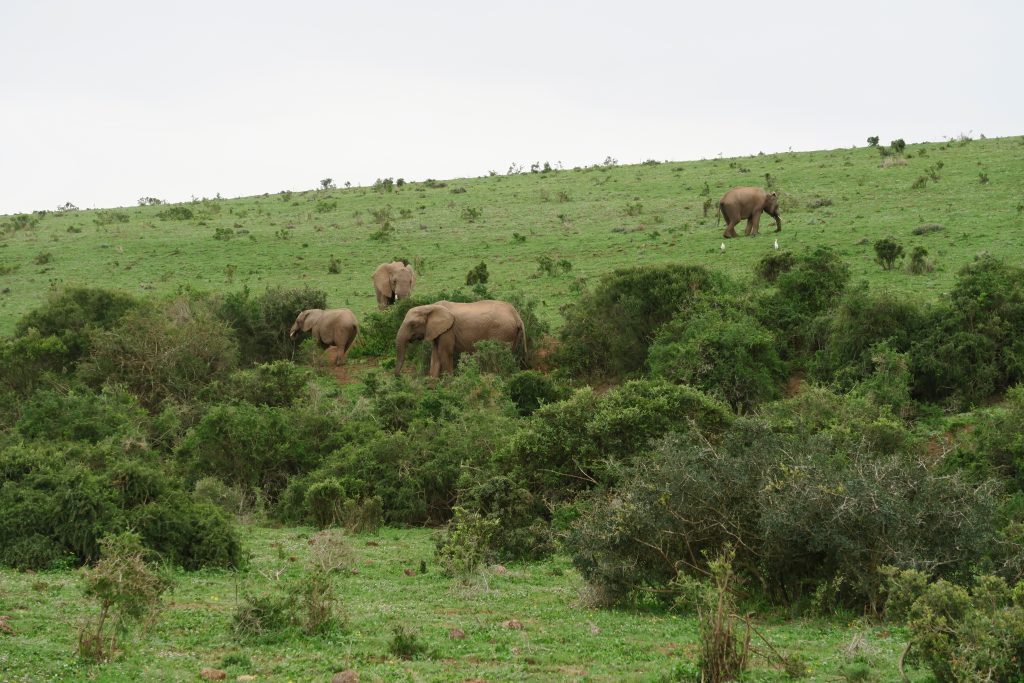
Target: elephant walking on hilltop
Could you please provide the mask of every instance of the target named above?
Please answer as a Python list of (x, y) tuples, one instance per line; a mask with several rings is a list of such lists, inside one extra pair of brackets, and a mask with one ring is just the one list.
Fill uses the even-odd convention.
[(295, 341), (302, 333), (309, 332), (322, 348), (335, 347), (336, 351), (334, 361), (335, 365), (340, 365), (345, 359), (348, 351), (358, 334), (359, 328), (357, 320), (350, 309), (341, 308), (328, 310), (318, 309), (310, 309), (300, 312), (289, 332), (289, 337)]
[(517, 310), (511, 304), (493, 299), (468, 303), (441, 301), (428, 305), (413, 307), (408, 311), (396, 336), (396, 356), (395, 373), (400, 375), (404, 362), (407, 342), (424, 339), (432, 343), (429, 375), (436, 378), (443, 372), (453, 372), (458, 354), (472, 352), (476, 343), (485, 340), (501, 341), (511, 344), (513, 348), (521, 344), (524, 356), (526, 352), (526, 340), (524, 324)]
[(378, 266), (373, 275), (373, 281), (379, 309), (383, 310), (400, 299), (409, 298), (415, 283), (415, 276), (412, 267), (401, 261), (395, 261), (390, 263), (385, 263)]
[(758, 234), (760, 216), (762, 212), (767, 213), (776, 220), (776, 233), (782, 230), (781, 220), (778, 214), (779, 208), (777, 192), (768, 193), (759, 187), (735, 187), (726, 192), (719, 202), (720, 216), (725, 218), (727, 226), (723, 234), (724, 238), (736, 237), (735, 227), (741, 220), (747, 219), (747, 225), (744, 233), (748, 236), (754, 236)]

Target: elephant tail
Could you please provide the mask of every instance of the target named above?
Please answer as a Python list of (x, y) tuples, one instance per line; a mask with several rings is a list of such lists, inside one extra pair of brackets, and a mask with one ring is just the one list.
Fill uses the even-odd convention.
[(717, 213), (716, 220), (716, 227), (720, 226), (720, 221), (724, 211), (724, 207), (720, 201), (718, 209), (719, 208)]
[(524, 366), (526, 366), (528, 354), (526, 333), (525, 332), (525, 326), (521, 325), (519, 329), (519, 340), (522, 346), (522, 361)]

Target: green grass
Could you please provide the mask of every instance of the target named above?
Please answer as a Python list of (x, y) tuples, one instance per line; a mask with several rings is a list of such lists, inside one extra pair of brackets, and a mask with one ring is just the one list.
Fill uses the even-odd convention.
[[(491, 291), (496, 297), (518, 289), (541, 302), (540, 315), (559, 326), (559, 306), (573, 299), (582, 284), (618, 267), (671, 262), (702, 263), (747, 279), (756, 260), (772, 248), (772, 221), (765, 218), (761, 237), (730, 240), (723, 255), (719, 249), (722, 227), (716, 227), (717, 200), (732, 185), (764, 185), (767, 172), (782, 196), (782, 248), (800, 251), (822, 245), (834, 247), (851, 265), (853, 278), (925, 299), (935, 299), (948, 289), (958, 269), (983, 250), (1020, 262), (1024, 204), (1024, 137), (916, 144), (906, 148), (906, 164), (884, 167), (876, 149), (866, 148), (572, 170), (452, 180), (439, 189), (412, 182), (388, 194), (362, 189), (315, 190), (226, 200), (203, 200), (184, 205), (195, 213), (191, 220), (161, 220), (165, 205), (122, 209), (129, 221), (98, 225), (96, 210), (46, 214), (35, 228), (0, 233), (0, 334), (9, 334), (19, 316), (40, 303), (51, 289), (67, 285), (97, 285), (139, 294), (169, 295), (188, 287), (206, 291), (308, 285), (326, 290), (329, 305), (351, 307), (358, 316), (376, 309), (371, 276), (376, 265), (397, 256), (420, 263), (417, 294), (430, 295), (463, 286), (466, 273), (483, 259), (489, 267)], [(873, 241), (888, 236), (896, 237), (909, 255), (914, 246), (924, 246), (938, 266), (932, 273), (914, 276), (903, 267), (884, 272), (874, 261)], [(538, 259), (543, 256), (571, 261), (571, 272), (538, 276)], [(370, 212), (390, 207), (392, 228), (387, 239), (374, 239), (380, 227)], [(911, 231), (923, 223), (940, 223), (944, 230), (915, 237)], [(914, 181), (941, 163), (937, 179), (913, 190)], [(327, 273), (332, 255), (341, 263), (339, 274)], [(706, 218), (701, 207), (708, 197), (713, 202)], [(810, 208), (819, 199), (831, 200), (831, 205)]]
[[(254, 560), (244, 573), (206, 571), (175, 574), (176, 586), (148, 637), (128, 639), (121, 657), (103, 666), (82, 662), (75, 654), (76, 625), (94, 608), (83, 596), (74, 570), (29, 574), (0, 569), (0, 614), (8, 615), (13, 636), (0, 633), (0, 681), (85, 680), (196, 680), (201, 667), (226, 668), (230, 681), (240, 674), (256, 674), (260, 681), (327, 681), (335, 671), (354, 667), (364, 680), (438, 680), (539, 681), (543, 680), (644, 681), (676, 680), (677, 674), (695, 672), (697, 633), (694, 619), (658, 608), (590, 609), (577, 603), (582, 581), (563, 556), (536, 563), (509, 565), (505, 574), (490, 569), (468, 587), (441, 575), (434, 564), (430, 531), (385, 529), (377, 536), (352, 536), (357, 572), (334, 579), (349, 618), (344, 630), (316, 637), (293, 634), (276, 642), (238, 640), (229, 629), (240, 592), (269, 590), (278, 570), (292, 571), (304, 561), (312, 529), (243, 528)], [(901, 630), (861, 622), (782, 619), (758, 624), (774, 647), (787, 654), (799, 654), (810, 667), (809, 681), (836, 680), (853, 659), (851, 644), (859, 640), (877, 681), (899, 681), (896, 663), (904, 642)], [(426, 647), (424, 656), (403, 661), (388, 653), (394, 625), (410, 627)], [(755, 657), (751, 681), (783, 681), (783, 671), (762, 657)], [(247, 666), (220, 666), (228, 658), (252, 662)], [(502, 622), (514, 619), (524, 624), (522, 630), (507, 629)], [(464, 640), (449, 639), (453, 627), (466, 632)], [(427, 574), (419, 574), (420, 561), (427, 562)], [(913, 680), (923, 680), (923, 672), (911, 671)]]

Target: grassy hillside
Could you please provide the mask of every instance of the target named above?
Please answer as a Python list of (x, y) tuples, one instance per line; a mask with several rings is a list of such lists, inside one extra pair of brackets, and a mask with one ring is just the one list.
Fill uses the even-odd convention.
[[(305, 284), (327, 291), (329, 305), (353, 307), (358, 316), (376, 308), (370, 277), (375, 265), (395, 257), (407, 257), (419, 268), (418, 294), (449, 291), (463, 284), (467, 271), (482, 260), (489, 266), (491, 291), (499, 295), (518, 289), (541, 301), (541, 314), (558, 325), (558, 306), (572, 299), (586, 283), (617, 267), (649, 263), (709, 263), (742, 277), (773, 244), (772, 221), (766, 217), (761, 238), (731, 240), (720, 254), (721, 228), (716, 228), (717, 199), (732, 185), (766, 185), (766, 175), (781, 195), (784, 230), (778, 237), (783, 248), (798, 251), (824, 244), (836, 248), (851, 265), (854, 279), (866, 278), (875, 285), (932, 299), (947, 290), (958, 269), (984, 250), (1019, 263), (1024, 214), (1024, 137), (911, 145), (901, 157), (882, 157), (876, 149), (865, 148), (628, 166), (604, 165), (581, 169), (461, 179), (439, 183), (407, 183), (399, 187), (312, 190), (234, 199), (205, 199), (172, 207), (161, 205), (108, 210), (49, 212), (27, 227), (15, 217), (0, 217), (0, 275), (0, 334), (10, 334), (18, 317), (41, 302), (50, 290), (66, 285), (98, 285), (135, 293), (170, 294), (184, 287), (213, 291)], [(874, 263), (873, 241), (892, 235), (909, 254), (916, 245), (925, 247), (938, 268), (916, 277), (903, 269), (884, 271)], [(539, 258), (571, 262), (571, 270), (540, 275)], [(913, 229), (930, 222), (943, 228), (916, 236)], [(333, 257), (338, 273), (328, 272)]]

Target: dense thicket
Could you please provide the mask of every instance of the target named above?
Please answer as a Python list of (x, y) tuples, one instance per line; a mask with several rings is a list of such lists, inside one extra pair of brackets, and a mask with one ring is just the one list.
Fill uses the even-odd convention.
[[(285, 335), (299, 309), (324, 305), (323, 292), (290, 289), (143, 303), (101, 291), (69, 290), (20, 321), (15, 336), (0, 341), (0, 562), (23, 568), (92, 561), (100, 535), (134, 528), (147, 546), (183, 567), (236, 565), (242, 556), (230, 514), (360, 530), (388, 524), (475, 524), (492, 531), (479, 538), (453, 527), (443, 547), (470, 536), (489, 546), (474, 557), (534, 557), (562, 547), (604, 600), (622, 600), (643, 591), (671, 592), (680, 573), (700, 573), (725, 543), (736, 549), (736, 569), (767, 599), (781, 602), (826, 601), (880, 611), (886, 564), (960, 582), (979, 566), (1015, 583), (1024, 571), (1024, 390), (1011, 388), (1024, 378), (1024, 271), (986, 256), (962, 270), (945, 302), (931, 307), (848, 283), (849, 269), (833, 251), (820, 250), (765, 258), (749, 286), (700, 267), (638, 268), (613, 272), (566, 310), (557, 351), (545, 359), (545, 372), (527, 368), (498, 343), (462, 359), (457, 374), (435, 382), (368, 369), (358, 387), (341, 388), (332, 378), (291, 361), (295, 347)], [(366, 318), (355, 356), (393, 354), (395, 332), (415, 298)], [(545, 332), (530, 302), (516, 301), (535, 349)], [(948, 422), (943, 413), (967, 408), (977, 412)], [(445, 294), (450, 300), (486, 296), (481, 291)], [(1008, 391), (1006, 403), (977, 409)]]

